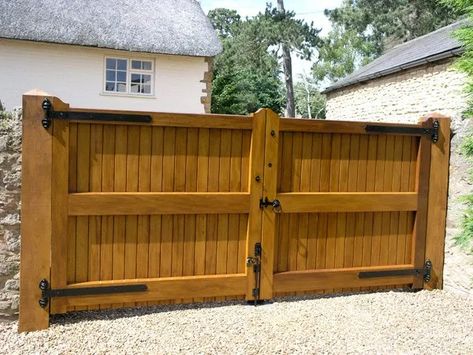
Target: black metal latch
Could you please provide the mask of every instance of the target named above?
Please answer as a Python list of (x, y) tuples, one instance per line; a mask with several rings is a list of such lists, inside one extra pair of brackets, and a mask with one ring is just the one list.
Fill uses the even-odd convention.
[(46, 308), (49, 302), (49, 299), (55, 297), (66, 297), (77, 296), (94, 295), (111, 294), (137, 292), (143, 292), (149, 290), (146, 284), (121, 285), (111, 286), (88, 287), (78, 288), (56, 289), (51, 289), (49, 283), (45, 278), (39, 282), (39, 287), (41, 291), (41, 297), (39, 301), (39, 304), (42, 308)]
[(384, 133), (399, 134), (416, 135), (420, 136), (422, 135), (426, 135), (430, 136), (433, 142), (437, 144), (439, 137), (439, 121), (435, 120), (433, 123), (432, 127), (412, 127), (384, 125), (365, 125), (365, 131), (371, 133), (378, 133), (382, 134)]
[(275, 213), (280, 213), (281, 211), (282, 210), (280, 201), (276, 199), (271, 201), (271, 200), (268, 199), (268, 197), (263, 198), (260, 199), (260, 209), (263, 209), (267, 207), (272, 207)]
[(431, 279), (432, 263), (430, 260), (426, 260), (423, 268), (411, 269), (389, 270), (373, 271), (361, 272), (357, 275), (360, 279), (371, 278), (383, 277), (396, 276), (408, 276), (412, 275), (416, 277), (422, 276), (425, 282), (429, 282)]
[(254, 257), (247, 257), (246, 262), (247, 267), (253, 266), (253, 270), (255, 275), (255, 287), (252, 291), (252, 295), (254, 298), (254, 303), (255, 307), (258, 304), (260, 296), (261, 273), (261, 264), (262, 248), (261, 243), (255, 243)]
[(120, 122), (146, 123), (150, 123), (152, 119), (150, 115), (115, 113), (92, 112), (80, 111), (54, 111), (51, 101), (47, 98), (42, 101), (42, 107), (44, 111), (44, 117), (41, 122), (45, 129), (49, 128), (53, 119), (72, 120), (101, 121), (106, 121), (111, 122), (115, 121)]

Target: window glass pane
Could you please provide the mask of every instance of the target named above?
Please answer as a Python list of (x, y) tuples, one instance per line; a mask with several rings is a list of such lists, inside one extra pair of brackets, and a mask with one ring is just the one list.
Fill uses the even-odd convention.
[(106, 73), (106, 80), (109, 81), (115, 81), (116, 79), (115, 74), (116, 72), (112, 70), (107, 70)]
[(151, 86), (149, 85), (143, 85), (142, 88), (142, 93), (147, 94), (151, 94)]
[(126, 92), (126, 84), (124, 83), (117, 83), (117, 91), (120, 92)]
[(126, 72), (127, 68), (127, 61), (125, 60), (118, 59), (117, 62), (117, 69), (120, 70), (125, 70)]
[(119, 81), (126, 82), (126, 71), (117, 71), (117, 79), (115, 80)]
[(142, 83), (149, 84), (151, 84), (151, 75), (142, 75)]
[(142, 69), (145, 70), (151, 70), (152, 68), (152, 62), (148, 61), (143, 61), (142, 64)]
[(141, 75), (139, 74), (131, 74), (131, 82), (134, 83), (139, 83), (141, 78)]
[(135, 69), (142, 69), (142, 63), (141, 61), (133, 60), (132, 61), (132, 68)]
[(106, 68), (109, 69), (116, 69), (116, 59), (108, 58), (106, 60)]
[(131, 87), (131, 92), (134, 93), (139, 93), (140, 89), (140, 85), (138, 84), (132, 84)]
[(112, 82), (106, 82), (106, 86), (105, 90), (108, 91), (115, 91), (115, 84)]

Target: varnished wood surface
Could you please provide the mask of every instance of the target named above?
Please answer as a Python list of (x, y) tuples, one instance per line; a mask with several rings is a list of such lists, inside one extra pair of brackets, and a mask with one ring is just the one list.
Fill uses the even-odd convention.
[[(448, 121), (441, 119), (441, 140), (436, 146), (426, 137), (395, 134), (366, 134), (366, 123), (284, 119), (265, 108), (250, 116), (202, 115), (165, 113), (151, 113), (151, 124), (90, 121), (59, 121), (50, 132), (27, 125), (34, 121), (25, 120), (23, 214), (27, 217), (40, 208), (42, 220), (26, 218), (23, 224), (22, 274), (29, 273), (31, 277), (22, 278), (21, 309), (33, 312), (30, 320), (20, 312), (20, 330), (47, 328), (48, 312), (37, 308), (38, 277), (49, 278), (56, 287), (80, 287), (137, 283), (145, 283), (150, 288), (146, 293), (72, 297), (52, 302), (51, 312), (169, 303), (185, 303), (239, 297), (252, 301), (255, 284), (254, 268), (246, 266), (246, 257), (253, 256), (255, 243), (263, 243), (260, 298), (269, 300), (276, 294), (323, 292), (405, 286), (423, 287), (420, 278), (405, 276), (358, 279), (359, 271), (395, 270), (422, 266), (426, 256), (434, 261), (434, 278), (428, 287), (441, 287), (443, 232), (431, 230), (435, 220), (444, 227), (448, 161)], [(32, 160), (38, 153), (30, 144), (35, 134), (48, 153)], [(281, 201), (279, 214), (270, 206), (260, 208), (261, 198)], [(28, 117), (42, 115), (36, 106), (25, 111)], [(391, 125), (407, 127), (431, 126), (432, 120), (416, 125)], [(39, 262), (30, 256), (39, 252), (43, 255)], [(67, 111), (67, 105), (57, 101), (57, 107)], [(43, 97), (28, 98), (37, 104)]]

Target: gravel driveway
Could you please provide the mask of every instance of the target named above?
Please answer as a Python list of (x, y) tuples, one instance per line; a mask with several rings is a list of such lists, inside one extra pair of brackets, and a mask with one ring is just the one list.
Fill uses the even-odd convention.
[(97, 312), (83, 312), (56, 317), (49, 330), (18, 335), (16, 322), (0, 322), (0, 352), (7, 353), (176, 353), (245, 354), (294, 353), (438, 353), (473, 354), (473, 300), (442, 291), (422, 291), (417, 293), (407, 292), (383, 292), (367, 294), (311, 298), (290, 298), (278, 299), (274, 303), (256, 307), (234, 302), (215, 303), (208, 305), (186, 305), (164, 306), (142, 309), (127, 309)]

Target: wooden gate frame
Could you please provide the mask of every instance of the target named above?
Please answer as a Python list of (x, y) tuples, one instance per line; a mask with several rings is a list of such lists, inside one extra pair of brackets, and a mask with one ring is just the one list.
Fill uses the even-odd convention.
[[(52, 255), (66, 255), (67, 251), (63, 236), (67, 234), (67, 214), (59, 213), (68, 208), (67, 161), (68, 136), (65, 129), (67, 123), (56, 120), (53, 125), (54, 135), (40, 125), (44, 115), (41, 105), (46, 96), (51, 101), (55, 109), (68, 111), (69, 105), (43, 92), (30, 92), (23, 97), (23, 157), (21, 249), (20, 308), (19, 332), (48, 328), (50, 310), (39, 307), (38, 301), (41, 297), (38, 281), (44, 279), (50, 280), (51, 287), (57, 288), (66, 287), (66, 271)], [(260, 209), (260, 199), (266, 197), (271, 201), (277, 197), (278, 143), (281, 128), (287, 129), (301, 123), (308, 126), (327, 124), (320, 132), (333, 132), (363, 133), (361, 129), (366, 123), (318, 121), (294, 121), (280, 118), (269, 109), (262, 109), (253, 116), (253, 135), (250, 152), (249, 201), (249, 222), (246, 248), (248, 257), (253, 255), (254, 245), (259, 242), (263, 245), (260, 299), (267, 300), (273, 298), (273, 293), (282, 290), (275, 289), (273, 271), (276, 215), (271, 208)], [(417, 223), (415, 229), (420, 238), (415, 238), (417, 244), (414, 267), (423, 267), (424, 260), (429, 259), (433, 262), (432, 279), (424, 285), (419, 278), (414, 287), (432, 289), (442, 287), (450, 140), (450, 119), (434, 114), (422, 120), (420, 126), (428, 127), (434, 119), (440, 123), (438, 143), (434, 144), (425, 135), (421, 139), (420, 154), (424, 156), (420, 161), (422, 165), (417, 185), (419, 206), (424, 206), (420, 219), (424, 223)], [(252, 300), (255, 285), (251, 268), (247, 268), (246, 273), (240, 277), (241, 282), (246, 284), (246, 300)], [(53, 314), (65, 311), (65, 304), (59, 301), (52, 304)], [(301, 279), (295, 282), (306, 282), (312, 278), (307, 272)], [(207, 283), (202, 281), (197, 287), (205, 289)], [(326, 271), (327, 277), (335, 275), (331, 270)], [(223, 274), (222, 278), (234, 276)], [(353, 273), (362, 270), (354, 268)], [(95, 286), (103, 282), (94, 282)], [(137, 279), (129, 282), (136, 283)]]

